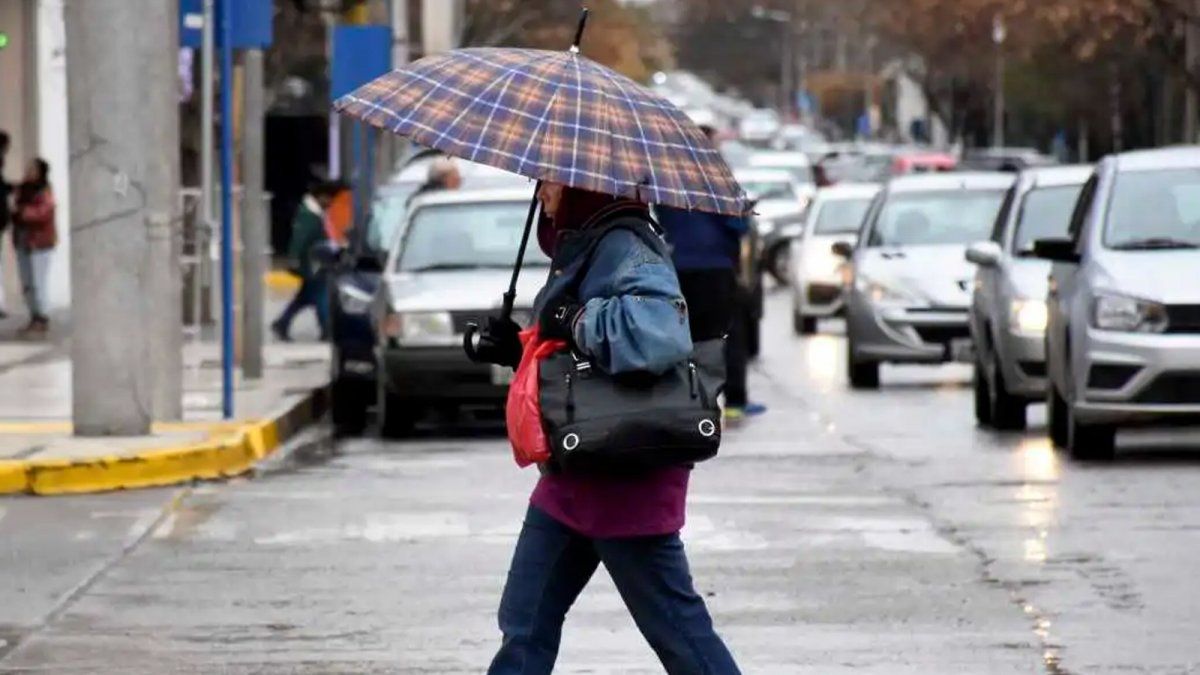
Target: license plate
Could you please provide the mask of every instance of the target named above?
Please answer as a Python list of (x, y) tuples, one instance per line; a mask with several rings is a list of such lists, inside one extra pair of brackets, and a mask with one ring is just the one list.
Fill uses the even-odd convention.
[(504, 386), (510, 385), (513, 379), (514, 372), (511, 368), (492, 364), (491, 369), (491, 379), (493, 385)]
[(951, 360), (958, 362), (972, 362), (975, 356), (973, 343), (970, 338), (960, 338), (951, 341), (949, 348), (949, 353)]

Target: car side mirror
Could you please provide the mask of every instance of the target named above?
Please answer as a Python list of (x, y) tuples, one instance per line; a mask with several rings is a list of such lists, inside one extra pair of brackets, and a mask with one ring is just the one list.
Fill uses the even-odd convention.
[(831, 250), (833, 254), (847, 260), (853, 257), (854, 247), (850, 243), (843, 241), (832, 243)]
[(970, 262), (983, 267), (993, 267), (998, 264), (1002, 256), (1002, 252), (998, 244), (992, 241), (978, 242), (968, 247), (965, 253), (965, 258)]
[(1038, 258), (1051, 261), (1073, 264), (1081, 263), (1081, 257), (1077, 252), (1074, 240), (1063, 238), (1035, 240), (1033, 248), (1034, 255)]

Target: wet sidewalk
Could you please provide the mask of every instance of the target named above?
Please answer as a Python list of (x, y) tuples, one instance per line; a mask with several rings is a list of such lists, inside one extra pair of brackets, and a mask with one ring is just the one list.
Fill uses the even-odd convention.
[[(270, 452), (283, 438), (280, 422), (302, 410), (310, 417), (319, 413), (329, 374), (329, 347), (318, 343), (268, 344), (265, 355), (267, 369), (262, 380), (236, 378), (235, 419), (223, 421), (219, 346), (212, 344), (188, 344), (184, 352), (184, 418), (181, 422), (157, 423), (148, 437), (75, 438), (71, 424), (71, 366), (68, 347), (62, 343), (0, 343), (0, 494), (12, 492), (52, 493), (89, 491), (166, 484), (189, 478), (239, 473)], [(46, 481), (47, 471), (55, 470), (61, 479), (69, 469), (75, 474), (69, 481)]]

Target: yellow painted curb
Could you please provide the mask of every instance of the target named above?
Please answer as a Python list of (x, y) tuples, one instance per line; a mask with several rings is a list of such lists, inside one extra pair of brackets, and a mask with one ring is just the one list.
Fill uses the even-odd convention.
[(293, 292), (300, 288), (301, 282), (300, 278), (289, 272), (281, 270), (274, 270), (264, 274), (264, 283), (269, 290), (277, 292)]
[[(197, 479), (213, 479), (238, 475), (249, 471), (258, 461), (271, 454), (296, 431), (315, 419), (323, 408), (324, 400), (323, 390), (317, 390), (274, 419), (239, 423), (220, 423), (206, 426), (214, 431), (209, 439), (193, 444), (148, 450), (128, 455), (112, 455), (74, 459), (41, 459), (0, 461), (0, 495), (22, 493), (37, 495), (73, 494), (170, 485)], [(190, 422), (178, 425), (163, 425), (176, 428), (189, 427)]]

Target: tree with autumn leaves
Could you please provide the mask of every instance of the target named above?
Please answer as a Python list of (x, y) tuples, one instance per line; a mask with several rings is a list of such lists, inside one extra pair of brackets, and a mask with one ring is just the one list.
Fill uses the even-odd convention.
[[(782, 10), (794, 17), (794, 39), (814, 44), (801, 46), (815, 55), (827, 54), (829, 42), (849, 42), (850, 58), (813, 58), (809, 64), (808, 82), (827, 80), (841, 70), (872, 69), (870, 76), (886, 63), (901, 64), (924, 88), (935, 112), (968, 146), (990, 143), (991, 109), (998, 52), (992, 36), (994, 21), (1003, 21), (1007, 36), (1001, 48), (1006, 66), (1005, 90), (1009, 104), (1006, 119), (1010, 140), (1045, 147), (1060, 132), (1091, 148), (1093, 155), (1115, 148), (1178, 141), (1184, 139), (1184, 99), (1200, 89), (1200, 65), (1188, 63), (1185, 37), (1189, 26), (1200, 20), (1198, 0), (703, 0), (663, 0), (677, 2), (683, 20), (676, 33), (680, 65), (745, 91), (761, 90), (778, 80), (779, 60), (769, 32), (754, 20), (754, 7)], [(860, 58), (870, 38), (877, 40), (873, 58)]]

